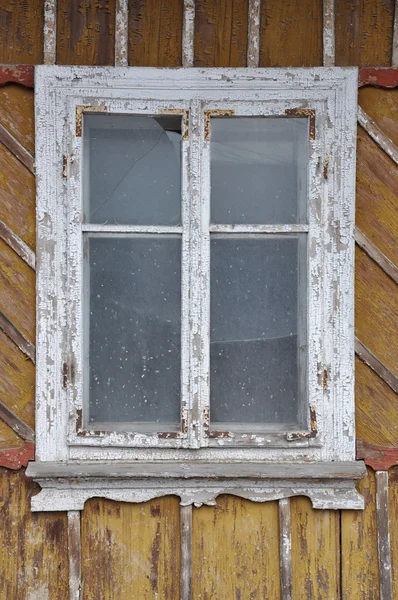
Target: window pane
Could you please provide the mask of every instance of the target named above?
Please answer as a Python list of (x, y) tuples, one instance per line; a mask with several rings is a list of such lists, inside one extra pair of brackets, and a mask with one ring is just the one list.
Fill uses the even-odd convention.
[(181, 294), (180, 289), (181, 239), (176, 236), (150, 236), (132, 237), (114, 236), (100, 237), (91, 235), (88, 239), (89, 266), (86, 270), (87, 296), (89, 300), (89, 326), (87, 350), (89, 354), (89, 424), (96, 422), (144, 422), (177, 423), (180, 417), (180, 316)]
[(85, 190), (85, 222), (115, 224), (168, 225), (176, 225), (180, 224), (181, 186), (181, 117), (173, 115), (155, 117), (145, 116), (99, 115), (84, 115), (84, 154), (85, 168), (89, 170), (88, 183)]
[(218, 224), (285, 224), (304, 223), (306, 219), (308, 118), (232, 117), (232, 118), (211, 118), (211, 222)]
[[(298, 423), (299, 405), (299, 345), (306, 345), (303, 338), (298, 339), (298, 324), (302, 322), (304, 309), (303, 292), (299, 288), (302, 275), (299, 261), (305, 260), (304, 249), (299, 251), (299, 237), (253, 238), (232, 237), (217, 237), (212, 238), (211, 248), (211, 422), (255, 423)], [(302, 378), (305, 370), (304, 364), (300, 368)], [(305, 234), (300, 241), (305, 243)]]

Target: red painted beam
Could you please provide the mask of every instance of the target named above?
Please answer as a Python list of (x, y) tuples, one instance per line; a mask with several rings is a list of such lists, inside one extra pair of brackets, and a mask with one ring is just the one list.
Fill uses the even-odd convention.
[(5, 467), (13, 470), (17, 470), (23, 467), (27, 467), (28, 461), (33, 460), (35, 455), (34, 444), (33, 442), (26, 442), (22, 447), (2, 450), (0, 450), (0, 467)]
[(356, 449), (357, 459), (363, 459), (366, 464), (376, 471), (388, 471), (390, 467), (398, 465), (398, 447), (388, 447), (372, 444), (361, 439), (357, 439)]
[(33, 88), (34, 84), (34, 65), (11, 65), (9, 66), (0, 66), (0, 86), (9, 83), (17, 83), (24, 86)]
[(364, 68), (361, 68), (359, 72), (359, 87), (367, 85), (385, 88), (393, 88), (398, 87), (398, 68), (385, 68), (368, 67)]

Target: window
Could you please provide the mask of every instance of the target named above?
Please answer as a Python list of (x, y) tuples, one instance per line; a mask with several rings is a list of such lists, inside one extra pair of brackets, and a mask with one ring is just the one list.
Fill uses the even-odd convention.
[(50, 500), (63, 508), (74, 508), (99, 490), (116, 499), (145, 499), (165, 493), (179, 493), (185, 503), (210, 501), (223, 490), (260, 500), (305, 492), (318, 507), (360, 507), (353, 481), (363, 474), (363, 465), (355, 462), (353, 371), (353, 237), (356, 101), (356, 69), (239, 70), (183, 70), (38, 67), (37, 71), (38, 273), (38, 312), (37, 459), (29, 471), (44, 488), (33, 504), (42, 509)]

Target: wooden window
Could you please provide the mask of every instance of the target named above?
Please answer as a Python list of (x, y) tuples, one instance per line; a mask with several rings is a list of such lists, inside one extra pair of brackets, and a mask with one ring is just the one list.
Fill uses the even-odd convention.
[(208, 482), (219, 476), (249, 497), (237, 480), (254, 468), (264, 499), (268, 498), (276, 475), (292, 486), (291, 479), (301, 479), (300, 493), (319, 494), (311, 480), (333, 479), (335, 504), (359, 506), (353, 480), (362, 474), (363, 465), (355, 462), (353, 363), (353, 253), (356, 81), (356, 69), (184, 70), (38, 67), (37, 71), (38, 271), (38, 313), (37, 462), (29, 468), (45, 488), (64, 472), (64, 489), (77, 485), (76, 464), (83, 464), (88, 498), (100, 481), (115, 492), (127, 471), (135, 482), (123, 486), (149, 498), (148, 485), (139, 485), (141, 470), (157, 478), (166, 464), (175, 487), (155, 481), (163, 493), (186, 493), (177, 473)]

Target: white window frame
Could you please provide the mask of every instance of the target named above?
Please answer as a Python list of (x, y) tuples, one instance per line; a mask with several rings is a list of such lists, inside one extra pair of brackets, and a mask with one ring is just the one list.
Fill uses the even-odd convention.
[[(85, 500), (97, 494), (122, 500), (140, 501), (168, 493), (178, 494), (184, 503), (212, 502), (219, 493), (229, 492), (260, 501), (305, 493), (318, 508), (361, 508), (364, 502), (355, 490), (355, 480), (364, 475), (363, 464), (355, 461), (353, 294), (354, 209), (357, 85), (357, 68), (275, 69), (197, 69), (101, 68), (44, 66), (36, 67), (37, 273), (37, 324), (36, 463), (31, 463), (28, 471), (44, 488), (33, 500), (34, 510), (72, 510), (82, 508)], [(308, 428), (302, 430), (250, 432), (212, 432), (209, 422), (209, 259), (210, 147), (211, 117), (225, 114), (237, 116), (301, 116), (309, 118), (308, 225), (235, 226), (234, 231), (262, 234), (308, 232)], [(96, 431), (84, 428), (83, 341), (83, 232), (166, 232), (182, 232), (182, 389), (181, 428), (180, 432)], [(182, 227), (121, 226), (83, 224), (82, 131), (83, 113), (104, 112), (116, 114), (182, 114)], [(211, 226), (212, 231), (224, 230), (224, 226)]]

